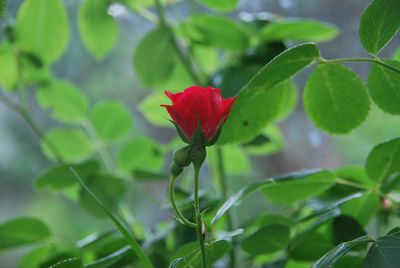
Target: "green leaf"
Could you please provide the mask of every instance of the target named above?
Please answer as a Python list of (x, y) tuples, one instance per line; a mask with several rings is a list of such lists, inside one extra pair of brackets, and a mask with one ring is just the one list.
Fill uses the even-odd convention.
[(365, 259), (364, 266), (366, 268), (374, 268), (378, 267), (381, 268), (395, 268), (400, 267), (400, 260), (399, 256), (400, 244), (400, 232), (397, 228), (387, 235), (377, 239), (370, 248)]
[(173, 72), (174, 71), (176, 54), (171, 42), (170, 33), (170, 29), (159, 27), (148, 33), (139, 43), (134, 52), (133, 63), (138, 77), (145, 86), (154, 86), (161, 85), (166, 82)]
[(336, 27), (330, 24), (325, 23), (314, 20), (306, 19), (289, 19), (285, 20), (280, 20), (274, 21), (269, 23), (260, 30), (260, 33), (262, 41), (278, 41), (285, 40), (304, 41), (323, 42), (328, 41), (334, 38), (338, 35), (339, 31)]
[(40, 220), (35, 218), (27, 217), (22, 217), (9, 220), (0, 224), (0, 251), (20, 246), (28, 245), (37, 242), (45, 240), (51, 237), (50, 231), (46, 225)]
[(306, 232), (297, 235), (294, 239), (290, 242), (288, 251), (291, 259), (299, 260), (304, 261), (314, 261), (322, 256), (334, 246), (330, 240), (330, 237), (325, 234), (318, 232)]
[[(76, 242), (76, 247), (83, 251), (88, 251), (92, 252), (97, 251), (95, 250), (104, 246), (104, 244), (105, 244), (111, 240), (115, 239), (115, 236), (118, 235), (116, 230), (109, 230), (111, 231), (107, 231), (91, 233), (87, 236)], [(74, 175), (71, 171), (71, 169), (70, 168), (70, 172)], [(79, 184), (78, 180), (77, 183)], [(83, 180), (85, 180), (84, 177)]]
[(282, 88), (283, 96), (280, 105), (279, 112), (277, 118), (277, 120), (282, 121), (286, 119), (293, 111), (295, 108), (297, 100), (297, 96), (298, 97), (296, 84), (291, 80), (287, 80), (286, 82), (279, 84)]
[[(125, 267), (131, 265), (137, 261), (137, 258), (132, 250), (124, 238), (120, 237), (120, 234), (116, 234), (111, 237), (101, 240), (96, 244), (92, 245), (94, 254), (97, 261), (90, 263), (94, 266), (106, 268), (107, 267)], [(131, 228), (132, 229), (136, 228), (133, 225)], [(140, 239), (137, 236), (136, 239)], [(109, 263), (113, 261), (113, 264)]]
[(361, 198), (352, 199), (341, 206), (341, 210), (343, 215), (347, 215), (352, 217), (358, 221), (362, 226), (366, 226), (370, 221), (380, 207), (380, 201), (378, 196), (371, 192), (365, 192)]
[(249, 142), (242, 145), (245, 152), (251, 155), (267, 155), (272, 154), (279, 151), (284, 148), (284, 139), (280, 130), (276, 125), (270, 125), (263, 129), (261, 133)]
[(7, 90), (11, 91), (15, 89), (18, 83), (18, 63), (11, 46), (8, 42), (3, 42), (0, 46), (0, 85), (6, 89)]
[(397, 172), (387, 178), (381, 186), (381, 189), (380, 189), (383, 193), (398, 192), (400, 188), (400, 172)]
[[(200, 267), (201, 263), (199, 243), (197, 242), (191, 242), (179, 248), (178, 248), (170, 258), (170, 263), (169, 267), (183, 267), (187, 268), (192, 267)], [(223, 239), (210, 242), (205, 245), (207, 260), (211, 263), (215, 262), (221, 258), (229, 251), (230, 247), (230, 243)]]
[(228, 253), (231, 247), (231, 243), (226, 240), (222, 239), (220, 239), (207, 244), (206, 245), (206, 253), (207, 259), (209, 259), (212, 264), (223, 257), (226, 253)]
[(301, 262), (289, 260), (290, 261), (286, 262), (285, 268), (310, 268), (310, 266), (311, 264), (307, 262)]
[(332, 173), (328, 171), (320, 171), (294, 179), (289, 180), (285, 180), (279, 183), (270, 184), (262, 189), (263, 193), (267, 196), (268, 199), (274, 202), (285, 204), (290, 204), (298, 200), (317, 195), (330, 188), (335, 182), (336, 176)]
[(76, 258), (71, 258), (69, 259), (63, 260), (55, 264), (50, 266), (50, 268), (82, 268), (84, 267), (82, 262), (80, 259)]
[(350, 251), (357, 246), (366, 244), (373, 241), (374, 240), (366, 236), (363, 236), (351, 241), (345, 242), (340, 244), (326, 254), (318, 260), (312, 265), (312, 268), (329, 268), (333, 266), (337, 261)]
[[(251, 63), (245, 63), (238, 65), (234, 65), (228, 66), (224, 68), (215, 74), (219, 78), (215, 80), (215, 86), (221, 89), (221, 93), (224, 98), (231, 97), (235, 96), (240, 90), (243, 86), (247, 84), (250, 79), (259, 72), (259, 71), (263, 66), (263, 64), (250, 62)], [(260, 58), (261, 56), (256, 55)]]
[(148, 96), (140, 102), (138, 106), (139, 110), (145, 118), (147, 120), (152, 124), (159, 127), (174, 127), (168, 119), (169, 115), (164, 107), (160, 107), (160, 104), (166, 104), (171, 101), (166, 97), (164, 93), (160, 93), (156, 92)]
[(94, 262), (86, 265), (85, 268), (100, 268), (111, 267), (109, 266), (115, 263), (123, 257), (127, 252), (131, 250), (129, 246), (126, 246), (115, 252), (97, 260)]
[(197, 0), (201, 3), (209, 7), (222, 12), (226, 12), (234, 10), (237, 7), (239, 0)]
[(276, 57), (262, 68), (240, 91), (229, 117), (224, 126), (219, 141), (220, 143), (241, 142), (245, 142), (249, 141), (256, 136), (259, 132), (275, 115), (271, 116), (271, 110), (264, 102), (269, 100), (269, 91), (274, 91), (270, 89), (278, 89), (282, 86), (277, 85), (286, 80), (313, 62), (319, 56), (319, 52), (315, 44), (303, 44), (287, 50)]
[(343, 179), (352, 181), (360, 183), (372, 189), (373, 188), (375, 184), (369, 178), (366, 171), (364, 166), (352, 165), (348, 166), (344, 166), (339, 168), (335, 170), (337, 177)]
[(22, 74), (22, 82), (24, 82), (25, 86), (33, 85), (34, 86), (40, 86), (49, 83), (53, 82), (53, 79), (50, 66), (48, 65), (44, 65), (40, 59), (36, 56), (30, 53), (24, 53), (22, 57), (20, 57), (20, 64), (22, 71), (21, 76)]
[(92, 198), (103, 211), (107, 214), (124, 238), (129, 244), (135, 254), (141, 262), (142, 267), (147, 268), (153, 268), (153, 266), (145, 253), (142, 249), (139, 244), (134, 238), (130, 232), (129, 229), (124, 226), (121, 221), (110, 212), (105, 206), (91, 191), (82, 180), (72, 167), (71, 170), (83, 188)]
[(89, 157), (93, 154), (93, 148), (90, 140), (88, 136), (82, 131), (78, 129), (55, 128), (46, 133), (42, 147), (46, 155), (53, 159), (54, 159), (54, 152), (49, 148), (49, 144), (55, 149), (57, 153), (65, 162), (72, 163), (80, 162), (85, 159)]
[(104, 101), (97, 103), (93, 109), (91, 116), (91, 120), (96, 131), (101, 138), (105, 140), (112, 140), (118, 138), (127, 133), (131, 130), (133, 121), (132, 114), (121, 102), (117, 101)]
[[(371, 97), (376, 104), (385, 112), (391, 114), (400, 114), (400, 74), (387, 68), (377, 64), (373, 64), (370, 72), (368, 78), (368, 87)], [(393, 60), (389, 60), (384, 62), (400, 69), (400, 62)]]
[(194, 60), (198, 64), (202, 71), (209, 75), (213, 75), (218, 68), (218, 66), (220, 63), (219, 59), (218, 50), (215, 48), (207, 46), (203, 46), (197, 44), (192, 46)]
[[(76, 259), (77, 258), (76, 253), (71, 253), (73, 252), (66, 250), (67, 251), (63, 250), (64, 251), (57, 251), (53, 254), (50, 255), (49, 258), (48, 258), (41, 262), (39, 267), (51, 267), (56, 264), (65, 260), (74, 259)], [(68, 265), (68, 264), (69, 263), (65, 264)], [(33, 266), (28, 266), (31, 267)]]
[(299, 219), (299, 222), (302, 222), (307, 221), (316, 217), (323, 215), (327, 215), (338, 208), (342, 205), (354, 199), (360, 198), (364, 195), (360, 192), (358, 192), (345, 197), (338, 200), (321, 208), (316, 210), (310, 214)]
[(133, 170), (133, 175), (136, 180), (143, 181), (164, 181), (168, 179), (169, 179), (169, 175), (165, 174), (148, 171), (146, 170), (137, 169)]
[(40, 267), (40, 265), (57, 253), (56, 248), (53, 246), (46, 245), (46, 246), (36, 248), (31, 251), (25, 255), (19, 263), (17, 267), (20, 268), (25, 268)]
[(290, 231), (288, 227), (284, 225), (273, 224), (264, 227), (257, 231), (253, 234), (243, 240), (242, 245), (243, 250), (252, 256), (276, 252), (285, 249), (289, 241)]
[(361, 124), (366, 118), (368, 114), (370, 106), (369, 98), (367, 93), (367, 89), (360, 78), (351, 70), (339, 64), (325, 64), (317, 67), (311, 75), (306, 85), (304, 95), (304, 104), (306, 112), (317, 126), (325, 131), (337, 134), (343, 134), (347, 133)]
[[(49, 188), (53, 190), (58, 191), (63, 189), (76, 183), (76, 179), (69, 169), (70, 165), (66, 165), (62, 165), (54, 166), (47, 169), (42, 172), (35, 180), (35, 187), (38, 189)], [(91, 160), (83, 163), (75, 165), (71, 165), (75, 170), (81, 174), (81, 177), (85, 179), (96, 172), (100, 169), (100, 165), (95, 161)]]
[(393, 57), (394, 60), (400, 61), (400, 47), (398, 48), (397, 49), (394, 54)]
[(365, 168), (368, 175), (371, 180), (377, 183), (381, 182), (394, 173), (400, 171), (400, 138), (398, 138), (393, 140), (380, 144), (373, 148), (368, 157), (366, 161)]
[[(120, 0), (121, 2), (134, 10), (142, 8), (147, 8), (151, 7), (155, 5), (155, 1), (153, 0)], [(170, 5), (181, 2), (183, 0), (161, 0), (160, 2), (164, 5)]]
[[(233, 145), (226, 145), (221, 148), (223, 156), (223, 165), (225, 170), (227, 174), (232, 175), (242, 175), (250, 173), (251, 167), (250, 162), (247, 156), (243, 152), (243, 151), (240, 147)], [(217, 147), (211, 147), (208, 151), (208, 158), (210, 162), (213, 166), (217, 166)]]
[(247, 48), (249, 44), (249, 35), (246, 29), (232, 20), (224, 16), (212, 15), (206, 14), (208, 15), (198, 15), (192, 16), (181, 24), (180, 29), (185, 38), (189, 38), (191, 42), (199, 43), (199, 44), (237, 51), (241, 51)]
[(288, 218), (279, 214), (272, 214), (268, 213), (256, 217), (256, 218), (251, 220), (251, 222), (245, 225), (244, 230), (245, 234), (251, 234), (255, 232), (265, 226), (273, 224), (283, 225), (289, 227), (289, 228), (294, 227), (297, 223), (296, 221), (290, 218)]
[[(86, 184), (96, 196), (97, 198), (101, 200), (104, 206), (110, 211), (116, 211), (120, 200), (122, 199), (125, 192), (126, 185), (122, 179), (109, 175), (89, 176), (85, 182)], [(93, 215), (99, 217), (105, 217), (107, 216), (104, 212), (91, 197), (89, 193), (85, 189), (81, 189), (79, 196), (79, 201), (82, 207), (84, 208)]]
[[(285, 115), (290, 112), (291, 106), (294, 103), (287, 103), (295, 100), (292, 99), (294, 91), (293, 84), (289, 79), (278, 84), (271, 90), (266, 90), (258, 94), (256, 99), (252, 100), (254, 107), (258, 106), (260, 111), (262, 110), (263, 113), (260, 112), (256, 115), (261, 118), (264, 123), (264, 127), (276, 120), (282, 120)], [(223, 90), (222, 93), (225, 97), (230, 97), (236, 94), (239, 90), (241, 86), (246, 84), (248, 80), (256, 74), (261, 67), (260, 65), (247, 65), (243, 67), (226, 69), (222, 74), (222, 78), (223, 80), (219, 86)], [(251, 139), (244, 141), (250, 143), (260, 135), (263, 135), (261, 133), (257, 136), (255, 132), (251, 134)], [(223, 143), (224, 141), (220, 138), (219, 142)], [(244, 124), (247, 124), (247, 119)], [(222, 134), (222, 139), (225, 137)], [(243, 118), (246, 115), (242, 115)], [(254, 122), (258, 125), (258, 122)], [(248, 134), (250, 135), (250, 129)], [(231, 131), (229, 134), (233, 134)]]
[[(312, 170), (310, 171), (304, 171), (290, 174), (280, 177), (267, 179), (263, 181), (259, 182), (253, 183), (243, 188), (238, 192), (227, 199), (224, 204), (220, 207), (216, 214), (213, 218), (211, 223), (214, 224), (230, 209), (234, 206), (238, 204), (244, 198), (258, 190), (273, 186), (276, 187), (282, 184), (290, 185), (292, 183), (296, 188), (296, 184), (301, 185), (301, 181), (306, 180), (305, 185), (310, 184), (306, 187), (311, 187), (311, 191), (307, 189), (302, 192), (301, 195), (305, 196), (306, 194), (310, 196), (315, 194), (319, 194), (321, 192), (311, 192), (317, 190), (322, 191), (330, 187), (334, 182), (334, 176), (330, 172), (322, 170)], [(284, 186), (283, 188), (289, 188)]]
[(178, 267), (178, 264), (181, 264), (185, 262), (185, 259), (183, 258), (178, 258), (174, 260), (173, 260), (168, 267), (169, 268), (174, 268)]
[(172, 73), (164, 83), (157, 85), (154, 86), (154, 88), (161, 91), (166, 91), (164, 90), (168, 89), (172, 92), (181, 91), (186, 88), (191, 86), (196, 83), (194, 81), (192, 77), (184, 65), (180, 60), (176, 60), (174, 68)]
[(333, 235), (334, 235), (335, 244), (340, 244), (338, 243), (349, 241), (365, 235), (366, 235), (366, 233), (362, 226), (355, 220), (351, 217), (347, 216), (339, 216), (334, 218), (332, 226)]
[(41, 107), (45, 109), (51, 109), (52, 111), (51, 115), (55, 119), (65, 123), (81, 123), (85, 121), (87, 117), (88, 103), (87, 97), (83, 94), (81, 90), (74, 85), (66, 81), (60, 81), (53, 81), (49, 83), (42, 86), (37, 90), (36, 95), (37, 100)]
[(5, 10), (6, 10), (7, 2), (7, 0), (0, 0), (0, 18), (3, 18)]
[(362, 14), (361, 19), (359, 33), (362, 44), (365, 50), (373, 54), (378, 54), (385, 45), (393, 38), (400, 28), (400, 0), (374, 0)]
[(127, 143), (122, 149), (118, 157), (118, 166), (123, 170), (130, 173), (132, 170), (138, 169), (156, 172), (160, 170), (164, 162), (163, 154), (160, 150), (158, 145), (151, 139), (142, 137), (143, 138), (137, 138)]
[(63, 53), (66, 48), (69, 41), (69, 22), (66, 10), (65, 9), (61, 0), (25, 0), (21, 6), (18, 13), (15, 29), (16, 40), (17, 44), (23, 51), (32, 53), (40, 58), (44, 63), (48, 64), (57, 60)]
[(170, 257), (170, 261), (172, 261), (172, 262), (177, 259), (184, 259), (192, 257), (194, 255), (200, 251), (199, 244), (197, 241), (195, 241), (185, 244), (174, 251), (174, 253)]
[(362, 268), (363, 266), (364, 260), (364, 256), (359, 256), (347, 255), (338, 260), (335, 265), (335, 268), (350, 268), (348, 267), (357, 268)]
[(101, 59), (111, 51), (115, 44), (117, 38), (118, 28), (117, 23), (113, 17), (107, 13), (109, 4), (107, 1), (89, 0), (84, 0), (79, 10), (78, 23), (80, 35), (85, 46), (97, 59)]

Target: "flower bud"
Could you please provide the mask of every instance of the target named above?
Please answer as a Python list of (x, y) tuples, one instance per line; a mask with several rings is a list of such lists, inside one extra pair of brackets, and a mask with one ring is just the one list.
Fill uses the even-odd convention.
[(183, 167), (181, 166), (179, 166), (175, 163), (173, 163), (170, 168), (171, 175), (175, 177), (178, 177), (183, 171)]
[(223, 98), (221, 94), (220, 89), (211, 87), (204, 88), (199, 86), (191, 86), (182, 92), (174, 93), (167, 91), (164, 92), (170, 99), (172, 103), (171, 105), (162, 104), (161, 107), (165, 107), (171, 117), (172, 121), (176, 128), (178, 133), (184, 142), (190, 144), (203, 145), (209, 146), (215, 143), (217, 140), (222, 127), (229, 115), (235, 101), (236, 97), (227, 98)]
[(389, 198), (385, 197), (381, 200), (381, 205), (382, 209), (386, 210), (390, 210), (392, 206), (392, 202)]
[(195, 146), (192, 150), (192, 162), (194, 167), (196, 168), (200, 168), (204, 162), (206, 158), (206, 148), (203, 146)]
[(176, 151), (175, 152), (173, 156), (174, 161), (178, 166), (183, 167), (189, 166), (191, 162), (191, 154), (192, 146), (187, 146), (185, 147), (180, 149)]

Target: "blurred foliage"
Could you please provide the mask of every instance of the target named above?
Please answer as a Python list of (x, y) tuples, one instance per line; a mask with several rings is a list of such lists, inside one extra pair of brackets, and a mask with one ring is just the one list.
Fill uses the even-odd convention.
[[(380, 58), (380, 53), (400, 29), (400, 0), (374, 0), (361, 15), (359, 35), (361, 45), (374, 57), (351, 59), (325, 59), (321, 56), (320, 43), (330, 41), (339, 35), (339, 29), (333, 25), (312, 19), (252, 16), (244, 18), (233, 13), (239, 4), (237, 0), (210, 1), (206, 0), (189, 1), (191, 15), (175, 20), (167, 10), (186, 2), (165, 0), (157, 3), (150, 0), (81, 1), (79, 11), (70, 12), (67, 3), (60, 0), (26, 0), (19, 6), (16, 20), (7, 20), (1, 28), (0, 67), (1, 102), (19, 115), (32, 129), (41, 144), (42, 152), (51, 164), (35, 177), (35, 190), (52, 192), (51, 200), (65, 199), (69, 204), (83, 209), (82, 215), (75, 215), (47, 200), (41, 204), (32, 205), (33, 216), (9, 219), (0, 224), (0, 250), (2, 254), (27, 245), (25, 256), (15, 262), (20, 267), (201, 267), (200, 250), (194, 230), (187, 228), (171, 216), (164, 218), (153, 214), (151, 205), (143, 204), (151, 218), (146, 225), (134, 208), (143, 196), (149, 196), (148, 186), (154, 183), (163, 184), (163, 194), (155, 193), (161, 210), (169, 212), (171, 208), (165, 194), (166, 172), (172, 152), (183, 145), (175, 138), (161, 141), (137, 125), (149, 123), (157, 131), (169, 132), (173, 125), (160, 105), (168, 102), (159, 90), (168, 89), (175, 92), (197, 83), (221, 88), (224, 97), (237, 96), (237, 100), (216, 146), (208, 149), (208, 161), (200, 176), (210, 178), (202, 183), (201, 206), (205, 224), (205, 246), (210, 266), (221, 267), (324, 267), (400, 267), (398, 218), (400, 199), (400, 143), (398, 138), (398, 118), (392, 117), (393, 129), (365, 125), (346, 137), (351, 140), (351, 147), (338, 137), (336, 142), (366, 160), (364, 166), (344, 166), (333, 170), (325, 169), (305, 170), (265, 179), (254, 179), (254, 158), (275, 154), (286, 147), (280, 123), (288, 118), (298, 102), (298, 87), (292, 78), (306, 68), (317, 65), (307, 80), (303, 100), (306, 113), (316, 126), (329, 133), (345, 135), (359, 126), (371, 116), (378, 125), (399, 112), (400, 50), (389, 60)], [(119, 48), (120, 12), (131, 12), (155, 24), (135, 46), (131, 63), (137, 78), (147, 90), (140, 99), (137, 109), (140, 114), (132, 112), (116, 89), (112, 96), (89, 94), (96, 89), (83, 90), (77, 82), (58, 75), (57, 66), (69, 46), (71, 38), (79, 38), (92, 59), (83, 58), (73, 60), (105, 63), (106, 72), (101, 71), (93, 77), (97, 85), (118, 87), (115, 83), (131, 83), (124, 76), (118, 61), (109, 61), (108, 55)], [(178, 203), (186, 218), (194, 221), (191, 171), (185, 171), (175, 189)], [(352, 70), (340, 63), (354, 61), (372, 63), (367, 84)], [(78, 240), (58, 224), (65, 218), (73, 218), (72, 222), (84, 230), (86, 236)], [(45, 115), (54, 120), (51, 127), (41, 128), (31, 106), (38, 105)], [(234, 193), (226, 178), (237, 180), (244, 187)], [(395, 136), (391, 141), (376, 140), (376, 131)], [(57, 210), (52, 220), (41, 216), (41, 212), (50, 208)], [(364, 151), (359, 145), (370, 139), (379, 144)], [(0, 17), (6, 14), (10, 2), (0, 0)], [(243, 219), (237, 216), (244, 210), (253, 210), (252, 219)], [(257, 198), (252, 207), (239, 206), (245, 198)], [(75, 36), (71, 26), (74, 19), (80, 36)], [(270, 209), (267, 214), (256, 205), (264, 205)], [(102, 218), (111, 220), (114, 225), (103, 224)], [(118, 79), (108, 80), (112, 75), (118, 75)], [(61, 239), (53, 233), (63, 233)]]

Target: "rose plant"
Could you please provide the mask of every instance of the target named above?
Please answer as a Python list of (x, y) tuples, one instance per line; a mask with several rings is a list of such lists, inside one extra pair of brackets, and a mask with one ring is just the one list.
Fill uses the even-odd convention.
[(203, 88), (199, 86), (192, 86), (179, 93), (173, 94), (167, 90), (165, 93), (172, 101), (172, 105), (162, 105), (167, 110), (183, 141), (189, 144), (194, 144), (208, 146), (215, 144), (219, 136), (222, 126), (225, 122), (234, 103), (235, 97), (223, 99), (221, 95), (220, 89), (208, 87), (209, 88)]
[[(167, 110), (182, 140), (190, 145), (178, 150), (174, 154), (174, 162), (171, 167), (171, 176), (169, 189), (170, 195), (170, 200), (175, 211), (181, 221), (186, 225), (197, 229), (202, 258), (202, 266), (207, 267), (207, 261), (204, 237), (206, 237), (205, 225), (200, 208), (199, 195), (199, 179), (200, 169), (206, 158), (206, 146), (210, 146), (216, 143), (223, 125), (228, 117), (234, 103), (235, 97), (223, 99), (221, 95), (220, 89), (210, 87), (204, 88), (197, 86), (192, 86), (179, 93), (173, 94), (168, 91), (164, 92), (171, 100), (173, 105), (163, 105)], [(176, 204), (174, 192), (174, 186), (176, 177), (180, 175), (185, 167), (193, 163), (194, 171), (194, 206), (196, 218), (196, 223), (194, 223), (184, 217)]]
[[(29, 245), (15, 267), (145, 267), (220, 267), (345, 268), (349, 267), (388, 268), (400, 267), (399, 195), (400, 191), (400, 139), (397, 132), (389, 141), (382, 140), (368, 154), (364, 165), (302, 170), (261, 179), (252, 160), (256, 155), (264, 160), (285, 147), (278, 123), (286, 119), (295, 107), (298, 89), (292, 78), (307, 67), (312, 69), (304, 88), (303, 101), (306, 114), (317, 127), (330, 134), (345, 135), (361, 125), (375, 108), (392, 115), (400, 115), (400, 51), (388, 60), (380, 56), (388, 43), (395, 44), (400, 27), (400, 0), (372, 0), (360, 17), (359, 40), (369, 57), (326, 59), (321, 55), (319, 43), (331, 41), (339, 34), (339, 29), (330, 24), (308, 19), (293, 19), (255, 14), (235, 18), (221, 14), (236, 10), (239, 1), (152, 1), (124, 0), (108, 1), (84, 0), (79, 3), (79, 11), (73, 9), (73, 4), (60, 0), (25, 0), (21, 5), (0, 0), (1, 29), (0, 58), (0, 101), (23, 119), (35, 134), (48, 161), (46, 169), (35, 177), (35, 189), (58, 194), (50, 197), (78, 205), (74, 213), (66, 213), (60, 204), (52, 218), (45, 217), (45, 203), (32, 215), (8, 219), (0, 224), (0, 254)], [(118, 31), (126, 15), (132, 12), (154, 26), (135, 46), (133, 60), (135, 74), (143, 87), (151, 89), (134, 109), (142, 114), (134, 125), (134, 114), (122, 101), (90, 96), (71, 81), (61, 79), (58, 71), (68, 59), (76, 71), (77, 57), (61, 59), (71, 39), (79, 36), (71, 33), (71, 13), (76, 14), (78, 32), (83, 45), (98, 64), (119, 77), (124, 56), (113, 61), (107, 55), (123, 51), (116, 48)], [(342, 63), (358, 63), (370, 66), (367, 84), (351, 69)], [(170, 13), (188, 3), (191, 14), (178, 20)], [(161, 201), (155, 206), (149, 203), (154, 190), (160, 185), (166, 195), (155, 194)], [(145, 120), (153, 125), (153, 132), (132, 128)], [(32, 105), (38, 105), (53, 122), (32, 112)], [(76, 238), (69, 233), (70, 224), (83, 229)], [(179, 137), (160, 143), (159, 133)], [(137, 208), (145, 203), (144, 217)], [(106, 74), (96, 77), (106, 84)], [(19, 7), (15, 19), (10, 10)], [(164, 89), (169, 101), (159, 91)], [(50, 128), (42, 127), (49, 121)]]

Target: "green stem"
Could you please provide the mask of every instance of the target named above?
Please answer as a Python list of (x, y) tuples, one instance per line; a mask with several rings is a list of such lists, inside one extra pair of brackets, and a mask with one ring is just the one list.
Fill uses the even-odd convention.
[(176, 204), (174, 191), (174, 187), (176, 179), (176, 176), (171, 175), (170, 177), (169, 186), (169, 196), (172, 206), (176, 213), (178, 217), (183, 223), (189, 227), (193, 228), (197, 228), (197, 224), (194, 223), (185, 218), (179, 209)]
[(398, 204), (398, 200), (394, 199), (387, 194), (384, 193), (379, 190), (379, 187), (373, 188), (354, 182), (338, 178), (334, 181), (338, 184), (344, 185), (356, 188), (363, 190), (374, 192), (377, 195), (381, 197), (389, 198), (393, 203)]
[(158, 19), (156, 15), (155, 15), (150, 11), (145, 8), (140, 7), (138, 6), (139, 7), (134, 7), (132, 10), (138, 15), (147, 20), (151, 22), (151, 23), (158, 24)]
[[(225, 170), (223, 159), (223, 152), (222, 148), (218, 146), (216, 150), (217, 152), (217, 163), (216, 161), (220, 189), (222, 194), (223, 200), (227, 200), (228, 196), (228, 187), (226, 179)], [(228, 231), (232, 231), (234, 229), (233, 220), (233, 216), (231, 210), (229, 210), (226, 215)], [(230, 252), (230, 260), (231, 268), (235, 268), (236, 266), (236, 252), (234, 244), (235, 244), (233, 240), (233, 246), (231, 251)]]
[(82, 124), (83, 126), (95, 145), (102, 161), (104, 164), (107, 170), (110, 174), (113, 174), (115, 170), (115, 165), (113, 160), (109, 153), (105, 147), (104, 143), (99, 139), (90, 121), (86, 121)]
[(193, 80), (193, 81), (199, 85), (203, 84), (201, 80), (194, 69), (192, 64), (189, 59), (183, 52), (180, 47), (176, 38), (173, 32), (170, 28), (167, 21), (166, 20), (164, 9), (160, 1), (161, 0), (155, 0), (156, 8), (159, 15), (159, 22), (160, 26), (165, 28), (168, 32), (169, 33), (170, 41), (174, 48), (176, 52), (178, 57)]
[(20, 87), (18, 90), (21, 104), (21, 106), (24, 110), (28, 110), (28, 103), (26, 95), (26, 92), (24, 88)]
[(22, 108), (23, 109), (27, 111), (29, 110), (27, 97), (26, 94), (26, 90), (24, 87), (22, 69), (22, 65), (21, 54), (19, 50), (19, 49), (14, 46), (14, 48), (13, 46), (15, 56), (17, 61), (17, 69), (18, 83), (17, 87), (20, 99), (20, 105)]
[(76, 170), (71, 167), (68, 168), (70, 169), (81, 186), (97, 204), (108, 216), (112, 221), (124, 238), (131, 248), (141, 264), (141, 267), (154, 268), (154, 267), (150, 260), (144, 251), (141, 246), (132, 234), (130, 229), (124, 224), (122, 220), (121, 220), (110, 211), (107, 208), (97, 197), (88, 187), (76, 171)]
[(31, 117), (29, 112), (23, 107), (15, 103), (4, 95), (0, 95), (0, 101), (2, 102), (8, 107), (19, 114), (31, 128), (33, 131), (41, 141), (45, 143), (47, 146), (52, 152), (57, 162), (62, 163), (63, 163), (63, 161), (58, 152), (56, 148), (52, 143), (51, 141), (45, 139), (45, 135), (41, 129), (32, 117)]
[(31, 128), (33, 131), (42, 142), (46, 144), (49, 149), (53, 154), (57, 162), (63, 163), (63, 161), (58, 152), (58, 151), (51, 141), (45, 139), (44, 133), (36, 122), (30, 114), (28, 107), (28, 103), (27, 101), (25, 89), (23, 86), (22, 70), (21, 67), (22, 66), (19, 51), (14, 46), (14, 52), (17, 62), (17, 73), (18, 79), (17, 88), (19, 95), (21, 104), (16, 103), (4, 95), (0, 95), (0, 101), (4, 103), (8, 107), (12, 110), (19, 114)]
[(338, 178), (334, 181), (338, 184), (349, 186), (360, 189), (365, 190), (372, 190), (372, 189), (364, 185), (350, 181)]
[(395, 72), (400, 73), (400, 69), (396, 67), (391, 65), (384, 62), (378, 58), (348, 58), (330, 59), (326, 59), (320, 58), (318, 62), (320, 64), (338, 63), (349, 62), (367, 62), (377, 64), (382, 66)]
[(207, 263), (205, 247), (204, 239), (203, 224), (202, 217), (200, 209), (200, 205), (198, 193), (199, 193), (199, 177), (200, 167), (195, 167), (194, 170), (194, 205), (196, 214), (197, 226), (197, 231), (200, 247), (202, 259), (202, 266), (203, 268), (207, 268)]

